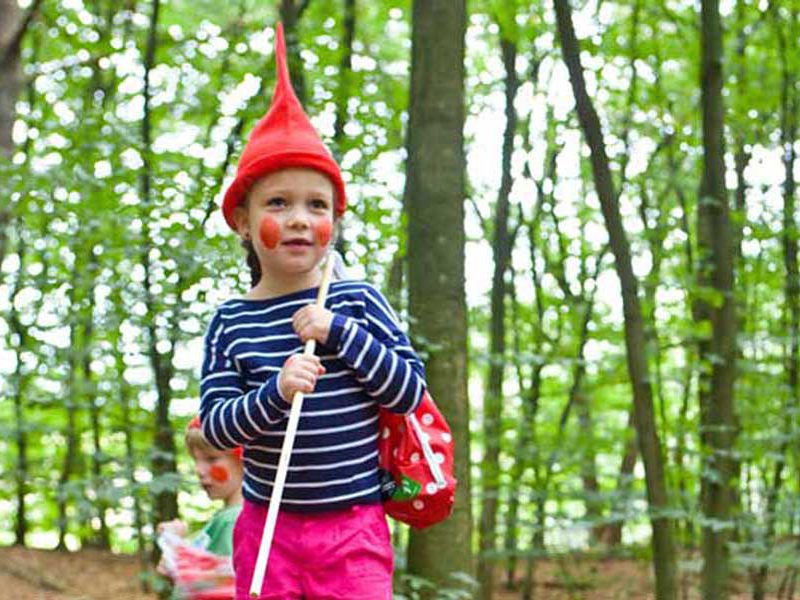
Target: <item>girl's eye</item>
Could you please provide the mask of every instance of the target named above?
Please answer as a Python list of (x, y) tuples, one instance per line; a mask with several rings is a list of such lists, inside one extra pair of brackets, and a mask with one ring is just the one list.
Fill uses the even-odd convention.
[(314, 209), (327, 210), (328, 206), (328, 205), (327, 201), (320, 199), (315, 199), (311, 201), (311, 204)]
[(278, 197), (272, 197), (267, 200), (267, 206), (284, 206), (286, 202), (284, 198), (282, 197), (276, 196)]

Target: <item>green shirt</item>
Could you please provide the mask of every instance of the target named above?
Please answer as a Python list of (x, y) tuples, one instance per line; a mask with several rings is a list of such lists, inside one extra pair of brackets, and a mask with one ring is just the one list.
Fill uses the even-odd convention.
[(217, 512), (199, 532), (190, 538), (191, 545), (197, 548), (201, 548), (218, 555), (228, 556), (232, 555), (233, 535), (233, 531), (235, 523), (241, 509), (241, 505), (235, 505), (224, 508)]
[[(199, 532), (189, 537), (189, 542), (193, 547), (203, 549), (215, 554), (223, 556), (232, 556), (233, 536), (233, 531), (235, 523), (241, 509), (241, 505), (234, 505), (222, 509), (215, 513), (205, 526)], [(183, 600), (184, 596), (174, 587), (170, 600)]]

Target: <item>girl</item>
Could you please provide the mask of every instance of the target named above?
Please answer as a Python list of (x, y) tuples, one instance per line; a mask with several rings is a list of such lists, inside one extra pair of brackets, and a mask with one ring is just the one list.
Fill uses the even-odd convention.
[[(378, 470), (378, 407), (401, 413), (413, 412), (425, 391), (424, 370), (391, 308), (377, 289), (364, 282), (336, 281), (331, 286), (325, 309), (313, 305), (321, 277), (320, 264), (328, 252), (334, 225), (346, 208), (346, 195), (340, 171), (306, 117), (290, 85), (282, 29), (278, 24), (275, 48), (278, 78), (271, 108), (253, 130), (241, 157), (235, 179), (224, 196), (222, 211), (227, 223), (238, 233), (247, 252), (254, 286), (244, 298), (222, 304), (215, 313), (207, 330), (201, 388), (201, 420), (206, 438), (219, 448), (244, 447), (244, 505), (234, 531), (234, 564), (238, 598), (246, 599), (277, 467), (291, 401), (296, 391), (304, 392), (305, 398), (262, 591), (261, 599), (324, 599), (372, 600), (391, 599), (393, 556), (381, 497)], [(303, 344), (311, 338), (317, 341), (317, 356), (302, 356)]]

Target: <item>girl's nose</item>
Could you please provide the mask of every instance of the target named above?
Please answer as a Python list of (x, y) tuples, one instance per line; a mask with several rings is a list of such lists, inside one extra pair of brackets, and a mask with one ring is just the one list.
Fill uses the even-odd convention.
[(299, 227), (306, 228), (310, 225), (308, 212), (302, 208), (294, 208), (289, 213), (287, 221), (288, 226), (297, 228)]

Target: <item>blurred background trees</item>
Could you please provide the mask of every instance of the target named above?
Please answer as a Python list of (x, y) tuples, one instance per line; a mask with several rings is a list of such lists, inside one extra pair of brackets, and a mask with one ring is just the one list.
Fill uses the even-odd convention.
[(727, 597), (734, 576), (756, 597), (794, 592), (800, 555), (798, 454), (800, 295), (797, 216), (800, 5), (797, 0), (663, 1), (446, 2), (281, 0), (272, 3), (165, 0), (3, 0), (0, 5), (0, 439), (0, 543), (75, 550), (90, 546), (150, 555), (153, 523), (177, 515), (200, 520), (209, 510), (194, 488), (180, 433), (196, 410), (202, 332), (214, 305), (248, 287), (242, 252), (218, 215), (219, 196), (236, 163), (245, 135), (265, 110), (273, 84), (272, 26), (279, 17), (286, 23), (293, 81), (307, 109), (346, 173), (353, 208), (345, 218), (341, 248), (354, 276), (371, 279), (389, 294), (428, 360), (432, 387), (459, 436), (462, 492), (454, 521), (421, 536), (396, 527), (395, 542), (409, 557), (399, 567), (435, 580), (440, 587), (462, 585), (430, 562), (444, 543), (453, 570), (479, 576), (483, 599), (503, 585), (533, 598), (539, 559), (579, 552), (630, 554), (651, 559), (658, 598), (675, 598), (688, 578), (701, 573), (705, 598)]

